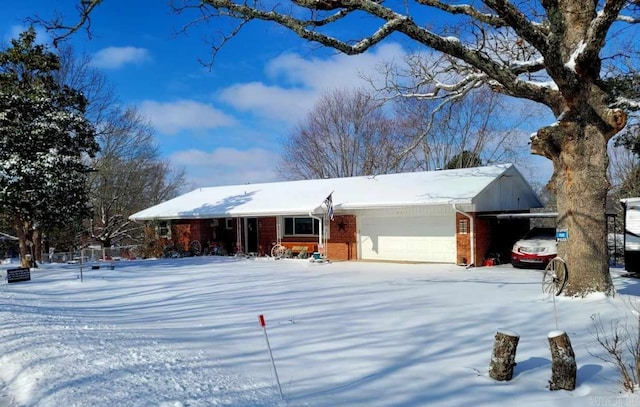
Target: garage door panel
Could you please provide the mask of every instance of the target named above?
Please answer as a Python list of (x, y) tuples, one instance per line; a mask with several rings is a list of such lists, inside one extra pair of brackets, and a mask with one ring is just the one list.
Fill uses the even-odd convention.
[(445, 217), (430, 217), (375, 217), (359, 219), (361, 259), (378, 260), (419, 261), (454, 263), (456, 258), (455, 224), (452, 220)]

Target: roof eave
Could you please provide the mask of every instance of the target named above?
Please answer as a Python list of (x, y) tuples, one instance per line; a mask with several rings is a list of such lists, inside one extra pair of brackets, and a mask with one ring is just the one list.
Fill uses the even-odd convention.
[(129, 217), (130, 220), (138, 222), (141, 221), (159, 221), (174, 220), (178, 219), (185, 220), (211, 219), (222, 218), (241, 218), (264, 217), (291, 216), (299, 216), (308, 215), (309, 213), (316, 214), (322, 214), (322, 212), (318, 212), (316, 207), (315, 209), (310, 211), (300, 210), (277, 211), (261, 212), (250, 212), (228, 213), (198, 214), (188, 215), (180, 214), (153, 216), (137, 216), (133, 215)]
[(456, 199), (444, 201), (430, 202), (393, 203), (379, 204), (343, 204), (335, 205), (336, 215), (340, 211), (375, 209), (396, 208), (431, 206), (442, 206), (463, 205), (474, 205), (472, 198), (465, 198), (463, 199)]

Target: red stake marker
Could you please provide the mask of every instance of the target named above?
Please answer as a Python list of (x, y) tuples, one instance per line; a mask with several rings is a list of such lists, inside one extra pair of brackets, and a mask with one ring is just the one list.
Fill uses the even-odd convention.
[(261, 313), (259, 316), (259, 322), (264, 332), (267, 346), (274, 371), (275, 376), (281, 398), (284, 400), (284, 398), (281, 386), (276, 367), (275, 362), (269, 341), (266, 328), (266, 324), (264, 316)]

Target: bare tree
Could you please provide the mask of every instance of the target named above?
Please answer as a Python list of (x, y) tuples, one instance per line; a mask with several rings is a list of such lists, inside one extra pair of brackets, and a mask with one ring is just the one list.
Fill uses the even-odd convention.
[(90, 193), (94, 214), (88, 225), (87, 230), (92, 239), (98, 241), (106, 248), (116, 243), (130, 243), (140, 241), (143, 231), (141, 227), (128, 219), (129, 215), (173, 197), (180, 191), (184, 184), (184, 171), (174, 170), (166, 161), (161, 159), (153, 134), (153, 129), (143, 117), (132, 107), (122, 111), (117, 109), (102, 126), (100, 133), (101, 152), (93, 162), (94, 171), (90, 177)]
[(72, 46), (66, 44), (56, 49), (60, 60), (60, 68), (55, 74), (56, 82), (78, 89), (88, 99), (87, 111), (86, 115), (95, 125), (103, 122), (109, 120), (108, 116), (120, 105), (116, 92), (103, 73), (91, 65), (91, 57), (86, 54), (77, 52)]
[(630, 126), (623, 136), (616, 139), (616, 143), (610, 147), (610, 154), (611, 160), (609, 170), (610, 177), (613, 187), (614, 196), (616, 199), (640, 196), (640, 137), (638, 126)]
[(466, 151), (478, 157), (484, 163), (493, 163), (516, 162), (523, 165), (527, 158), (522, 156), (526, 141), (517, 129), (534, 116), (533, 112), (523, 112), (516, 108), (506, 108), (508, 101), (504, 96), (492, 92), (484, 87), (472, 92), (464, 98), (442, 105), (432, 99), (402, 97), (395, 100), (396, 119), (398, 124), (397, 131), (402, 135), (406, 153), (412, 157), (417, 168), (424, 170), (432, 170), (444, 168), (452, 159)]
[[(474, 157), (476, 162), (490, 163), (518, 161), (517, 139), (512, 135), (527, 115), (511, 109), (506, 116), (502, 97), (486, 89), (480, 89), (465, 98), (442, 107), (430, 100), (411, 98), (377, 98), (372, 91), (360, 90), (335, 90), (324, 93), (311, 111), (283, 142), (283, 154), (277, 170), (282, 177), (289, 179), (327, 178), (390, 173), (420, 169), (430, 170), (443, 168), (456, 157)], [(467, 166), (472, 163), (460, 163)]]
[(161, 158), (154, 136), (154, 130), (148, 122), (135, 108), (123, 106), (118, 99), (115, 91), (102, 72), (92, 66), (90, 56), (76, 53), (72, 47), (64, 46), (59, 49), (61, 68), (57, 73), (56, 81), (77, 87), (88, 99), (87, 115), (96, 128), (96, 139), (102, 150), (90, 162), (93, 171), (88, 178), (89, 197), (94, 216), (85, 222), (83, 227), (75, 231), (83, 234), (85, 240), (100, 242), (105, 248), (120, 242), (131, 243), (142, 239), (143, 231), (141, 226), (129, 221), (129, 215), (175, 196), (184, 185), (184, 171), (173, 169), (166, 160)]
[[(194, 18), (190, 26), (217, 18), (237, 20), (238, 25), (220, 36), (221, 40), (212, 46), (214, 53), (250, 21), (261, 20), (287, 28), (301, 38), (351, 55), (362, 53), (393, 35), (402, 35), (442, 56), (432, 72), (421, 72), (424, 82), (434, 83), (433, 91), (421, 97), (457, 99), (485, 84), (494, 91), (540, 104), (549, 109), (556, 118), (556, 122), (540, 128), (532, 139), (531, 151), (552, 161), (554, 172), (551, 182), (558, 200), (558, 226), (568, 228), (570, 239), (559, 244), (558, 253), (568, 264), (570, 274), (564, 295), (586, 295), (592, 292), (614, 293), (607, 255), (605, 206), (609, 182), (607, 178), (609, 140), (625, 126), (630, 102), (617, 91), (615, 77), (610, 76), (612, 65), (637, 66), (637, 39), (629, 43), (630, 49), (619, 48), (619, 42), (607, 40), (623, 35), (623, 29), (640, 21), (639, 5), (636, 0), (544, 0), (540, 2), (497, 0), (486, 0), (469, 4), (440, 0), (418, 0), (415, 4), (366, 0), (292, 0), (291, 8), (267, 2), (251, 2), (228, 0), (175, 0), (173, 10)], [(69, 24), (60, 19), (48, 22), (47, 28), (60, 29), (62, 38), (88, 25), (90, 16), (97, 6), (108, 3), (101, 0), (81, 0), (78, 5), (79, 21)], [(378, 24), (377, 29), (364, 33), (356, 28), (364, 15), (375, 18), (366, 20)], [(442, 16), (436, 24), (431, 24), (435, 14)], [(355, 28), (350, 30), (334, 30), (335, 26)], [(459, 33), (454, 39), (450, 33)]]
[(296, 126), (284, 143), (282, 157), (277, 169), (278, 173), (286, 179), (330, 178), (381, 174), (399, 172), (406, 168), (407, 159), (396, 159), (399, 148), (399, 141), (395, 134), (393, 122), (385, 113), (383, 103), (366, 90), (335, 90), (324, 93), (302, 123)]

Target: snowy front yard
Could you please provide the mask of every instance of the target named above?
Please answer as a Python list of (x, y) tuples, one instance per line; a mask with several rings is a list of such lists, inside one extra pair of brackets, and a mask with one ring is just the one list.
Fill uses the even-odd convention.
[[(79, 280), (79, 265), (46, 265), (32, 272), (32, 281), (0, 286), (0, 406), (234, 406), (545, 406), (634, 405), (640, 398), (620, 392), (615, 369), (594, 356), (603, 352), (590, 333), (592, 315), (599, 314), (606, 326), (613, 317), (635, 323), (629, 304), (640, 296), (640, 280), (619, 277), (620, 270), (612, 270), (618, 294), (613, 300), (596, 295), (583, 300), (559, 298), (557, 302), (559, 328), (570, 335), (578, 366), (578, 386), (573, 392), (548, 390), (551, 375), (547, 333), (556, 329), (552, 297), (541, 293), (541, 270), (517, 270), (508, 265), (471, 269), (450, 265), (360, 263), (356, 262), (312, 264), (302, 260), (239, 259), (218, 257), (197, 258), (117, 262), (115, 269), (83, 269), (83, 282)], [(520, 333), (514, 378), (511, 382), (494, 382), (487, 374), (496, 330), (507, 329)], [(284, 397), (282, 401), (258, 316), (263, 314)]]

